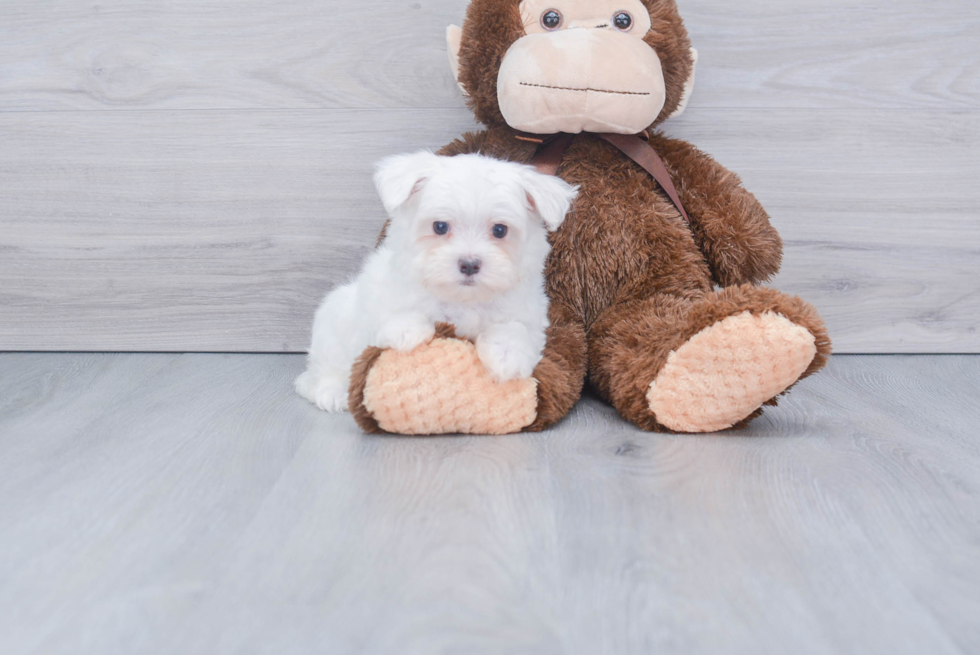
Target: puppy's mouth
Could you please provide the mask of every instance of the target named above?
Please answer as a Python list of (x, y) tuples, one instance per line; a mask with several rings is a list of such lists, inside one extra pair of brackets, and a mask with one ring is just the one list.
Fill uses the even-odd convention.
[(476, 286), (476, 282), (473, 278), (468, 278), (463, 280), (460, 283), (461, 286), (472, 287)]

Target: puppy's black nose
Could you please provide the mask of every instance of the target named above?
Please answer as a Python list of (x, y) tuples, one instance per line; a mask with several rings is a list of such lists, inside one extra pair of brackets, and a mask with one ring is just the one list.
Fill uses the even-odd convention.
[(478, 259), (459, 259), (459, 268), (460, 272), (467, 276), (472, 276), (478, 274), (481, 268), (482, 261)]

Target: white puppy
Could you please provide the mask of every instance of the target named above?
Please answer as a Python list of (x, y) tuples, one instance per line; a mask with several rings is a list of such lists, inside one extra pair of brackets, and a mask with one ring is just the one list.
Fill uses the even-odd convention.
[(437, 321), (454, 324), (457, 334), (475, 341), (479, 358), (494, 379), (501, 381), (530, 376), (542, 355), (548, 323), (543, 271), (549, 248), (546, 231), (558, 229), (578, 190), (558, 178), (537, 173), (533, 168), (473, 154), (446, 157), (424, 152), (387, 158), (379, 164), (374, 182), (391, 220), (384, 242), (368, 257), (358, 278), (329, 292), (315, 315), (307, 370), (295, 380), (297, 391), (324, 411), (346, 411), (351, 367), (368, 345), (408, 352), (433, 338)]

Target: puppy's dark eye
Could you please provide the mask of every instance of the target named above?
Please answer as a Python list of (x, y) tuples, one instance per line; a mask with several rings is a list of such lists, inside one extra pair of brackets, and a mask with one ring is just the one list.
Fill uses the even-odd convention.
[(620, 11), (615, 14), (613, 18), (613, 22), (616, 28), (621, 31), (628, 31), (632, 26), (633, 20), (630, 14), (624, 11)]
[(547, 30), (556, 30), (562, 23), (562, 15), (557, 9), (549, 9), (544, 12), (541, 17), (541, 25)]
[(440, 235), (446, 235), (449, 231), (449, 223), (441, 221), (437, 221), (433, 223), (433, 230), (435, 234)]
[(503, 239), (507, 235), (508, 231), (508, 227), (503, 224), (495, 224), (492, 229), (492, 233), (495, 238), (499, 239)]

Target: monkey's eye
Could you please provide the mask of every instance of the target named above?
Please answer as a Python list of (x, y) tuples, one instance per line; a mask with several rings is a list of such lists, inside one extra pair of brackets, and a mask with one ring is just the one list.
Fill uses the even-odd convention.
[(501, 224), (495, 224), (492, 229), (492, 233), (495, 238), (499, 239), (503, 239), (507, 235), (508, 231), (508, 226)]
[(446, 235), (449, 231), (449, 223), (441, 221), (437, 221), (433, 223), (433, 230), (435, 234), (440, 235)]
[(613, 22), (616, 28), (621, 31), (628, 31), (631, 29), (633, 22), (632, 16), (628, 12), (620, 11), (615, 14), (613, 18)]
[(541, 25), (548, 31), (554, 30), (561, 26), (562, 22), (562, 15), (557, 9), (549, 9), (544, 12), (541, 17)]

